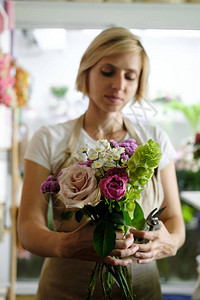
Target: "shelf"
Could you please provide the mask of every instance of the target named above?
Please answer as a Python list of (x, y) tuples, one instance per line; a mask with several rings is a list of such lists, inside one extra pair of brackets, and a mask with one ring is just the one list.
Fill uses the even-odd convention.
[(200, 210), (200, 191), (182, 191), (180, 195), (183, 200), (197, 209)]
[(17, 0), (14, 2), (15, 6), (15, 27), (21, 29), (44, 28), (65, 28), (69, 29), (104, 28), (112, 26), (121, 26), (138, 29), (153, 29), (200, 30), (200, 4), (192, 3), (182, 3), (178, 4), (166, 3), (144, 3), (140, 2), (126, 3), (111, 3), (107, 2), (97, 3), (77, 2), (35, 1), (31, 1)]

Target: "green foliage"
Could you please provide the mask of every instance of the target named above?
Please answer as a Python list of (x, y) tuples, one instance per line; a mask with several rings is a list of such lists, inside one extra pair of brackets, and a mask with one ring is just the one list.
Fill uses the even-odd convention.
[(63, 98), (67, 92), (68, 91), (68, 87), (67, 86), (64, 86), (60, 87), (51, 87), (51, 90), (52, 94), (58, 98)]
[(200, 190), (200, 179), (199, 181), (200, 175), (200, 170), (196, 172), (195, 172), (188, 170), (182, 169), (184, 170), (178, 170), (176, 171), (179, 188), (180, 191), (184, 190), (191, 191)]
[(162, 155), (159, 146), (159, 144), (155, 142), (151, 139), (149, 139), (147, 143), (144, 144), (139, 146), (135, 151), (131, 158), (129, 159), (128, 164), (128, 168), (130, 173), (131, 183), (131, 184), (135, 186), (142, 185), (146, 184), (152, 176), (155, 168), (157, 167), (160, 161)]
[(131, 219), (129, 212), (125, 211), (123, 211), (124, 220), (128, 226), (134, 227), (138, 230), (145, 230), (147, 226), (147, 223), (145, 217), (144, 219), (144, 214), (142, 209), (138, 202), (136, 200), (134, 203), (134, 206), (135, 204), (133, 216)]
[(186, 104), (181, 101), (169, 101), (169, 102), (166, 106), (167, 109), (171, 109), (182, 112), (185, 117), (188, 121), (192, 129), (194, 134), (198, 131), (198, 126), (200, 122), (200, 103), (194, 104)]
[(131, 226), (136, 228), (138, 230), (145, 230), (147, 226), (147, 223), (145, 217), (144, 219), (144, 214), (142, 209), (140, 205), (135, 200), (135, 205), (134, 216), (132, 220), (131, 221)]
[(96, 224), (93, 236), (93, 241), (94, 247), (96, 251), (100, 256), (104, 258), (105, 257), (114, 249), (116, 241), (116, 237), (115, 228), (113, 222), (106, 217), (101, 220)]
[(182, 204), (182, 212), (184, 220), (186, 223), (190, 223), (194, 217), (194, 209), (190, 206), (186, 204)]

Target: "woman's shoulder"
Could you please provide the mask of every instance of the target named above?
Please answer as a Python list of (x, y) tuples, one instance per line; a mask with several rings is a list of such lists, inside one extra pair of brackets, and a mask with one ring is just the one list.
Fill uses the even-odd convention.
[(25, 155), (25, 159), (28, 159), (37, 163), (41, 165), (50, 170), (52, 170), (54, 165), (58, 163), (59, 159), (62, 158), (67, 147), (67, 144), (75, 123), (75, 120), (71, 120), (66, 122), (52, 125), (43, 126), (35, 132), (28, 145), (26, 151)]
[(149, 139), (153, 139), (155, 142), (159, 143), (162, 154), (162, 158), (160, 164), (160, 169), (164, 168), (168, 163), (176, 158), (176, 152), (174, 147), (171, 142), (170, 138), (166, 131), (157, 125), (152, 124), (149, 122), (137, 122), (131, 121), (129, 118), (129, 120), (141, 142), (142, 143), (146, 143)]
[(157, 142), (159, 143), (160, 142), (166, 139), (167, 139), (168, 136), (166, 132), (158, 126), (150, 123), (151, 122), (143, 121), (137, 122), (127, 118), (129, 122), (130, 122), (132, 126), (142, 143), (144, 143), (148, 141), (151, 138)]
[(49, 125), (45, 125), (39, 128), (35, 133), (35, 135), (43, 137), (50, 138), (62, 139), (64, 135), (66, 138), (68, 134), (70, 137), (71, 132), (73, 129), (75, 122), (75, 120), (68, 120), (70, 121), (66, 121), (66, 122)]

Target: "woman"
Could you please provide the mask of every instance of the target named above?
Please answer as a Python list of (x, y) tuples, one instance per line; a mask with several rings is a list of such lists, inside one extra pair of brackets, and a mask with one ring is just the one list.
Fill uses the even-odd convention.
[[(145, 94), (148, 74), (148, 59), (145, 51), (138, 38), (125, 28), (111, 28), (104, 31), (95, 38), (82, 57), (76, 83), (77, 89), (89, 98), (89, 105), (85, 114), (78, 119), (61, 124), (43, 127), (35, 134), (27, 150), (25, 158), (25, 168), (24, 181), (18, 225), (19, 237), (24, 248), (39, 256), (48, 257), (45, 261), (41, 275), (36, 299), (48, 300), (63, 299), (84, 299), (86, 286), (95, 261), (103, 261), (112, 265), (128, 265), (131, 272), (136, 299), (162, 299), (155, 260), (174, 255), (183, 243), (185, 238), (184, 226), (181, 211), (173, 158), (174, 160), (175, 152), (166, 134), (157, 127), (132, 122), (122, 116), (122, 109), (129, 100), (141, 101)], [(97, 139), (113, 139), (119, 141), (130, 137), (135, 138), (138, 144), (146, 142), (150, 137), (159, 143), (163, 154), (158, 170), (146, 186), (142, 193), (140, 202), (146, 217), (153, 208), (167, 206), (161, 217), (161, 226), (159, 230), (151, 232), (139, 231), (132, 229), (125, 239), (118, 231), (115, 249), (105, 259), (101, 259), (94, 250), (92, 243), (93, 228), (83, 220), (79, 225), (73, 217), (70, 222), (60, 221), (60, 215), (65, 206), (54, 198), (53, 205), (53, 214), (55, 231), (50, 231), (47, 227), (47, 218), (48, 202), (41, 200), (40, 185), (51, 174), (57, 174), (63, 168), (80, 159), (79, 146), (87, 143), (92, 147)], [(140, 245), (134, 244), (134, 236), (147, 239), (149, 243)], [(118, 287), (113, 287), (113, 299), (122, 299)], [(94, 299), (103, 299), (101, 291), (97, 288)], [(123, 259), (116, 259), (115, 256)]]

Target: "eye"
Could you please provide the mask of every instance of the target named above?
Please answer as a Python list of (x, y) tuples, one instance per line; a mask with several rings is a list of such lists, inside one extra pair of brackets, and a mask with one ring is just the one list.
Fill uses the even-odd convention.
[(113, 71), (101, 71), (102, 75), (106, 77), (111, 77), (113, 75)]
[(137, 77), (135, 73), (127, 73), (129, 74), (125, 74), (125, 77), (127, 80), (134, 81), (136, 78)]
[(102, 75), (106, 77), (112, 77), (110, 76), (114, 75), (114, 69), (112, 67), (108, 66), (104, 66), (103, 68), (102, 66), (101, 73)]

